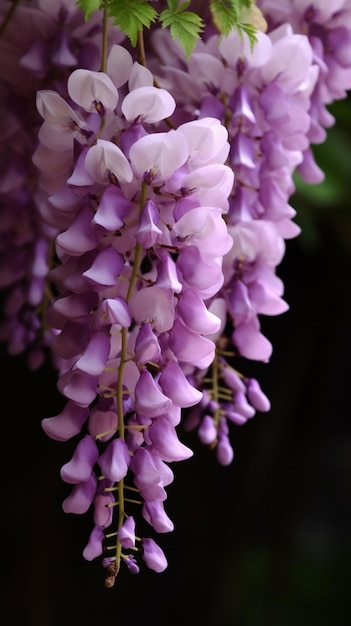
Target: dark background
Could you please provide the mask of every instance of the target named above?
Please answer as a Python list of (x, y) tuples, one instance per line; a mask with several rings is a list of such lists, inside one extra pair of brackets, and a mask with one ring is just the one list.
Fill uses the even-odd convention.
[(231, 466), (223, 469), (192, 434), (179, 433), (182, 440), (196, 451), (193, 459), (174, 465), (175, 481), (168, 489), (167, 512), (175, 523), (175, 532), (158, 537), (170, 563), (168, 569), (160, 575), (143, 568), (137, 577), (122, 569), (114, 589), (104, 589), (104, 571), (99, 560), (88, 564), (81, 555), (91, 528), (89, 516), (64, 515), (60, 504), (69, 491), (59, 477), (59, 467), (69, 460), (76, 443), (61, 444), (48, 439), (41, 430), (40, 419), (56, 414), (63, 405), (51, 368), (29, 374), (24, 357), (7, 357), (5, 347), (1, 346), (2, 388), (1, 589), (0, 615), (3, 626), (86, 626), (115, 625), (189, 626), (195, 623), (211, 626), (348, 626), (351, 622), (349, 607), (351, 457), (350, 408), (350, 300), (351, 274), (350, 145), (350, 103), (345, 101), (331, 108), (338, 120), (325, 145), (316, 148), (317, 161), (327, 171), (326, 183), (311, 188), (297, 181), (297, 194), (291, 199), (303, 231), (299, 238), (287, 242), (287, 252), (278, 272), (286, 285), (285, 296), (291, 310), (280, 317), (262, 319), (262, 328), (275, 347), (270, 364), (248, 364), (246, 373), (257, 376), (273, 405), (269, 414), (259, 414), (244, 426), (231, 429), (236, 458)]

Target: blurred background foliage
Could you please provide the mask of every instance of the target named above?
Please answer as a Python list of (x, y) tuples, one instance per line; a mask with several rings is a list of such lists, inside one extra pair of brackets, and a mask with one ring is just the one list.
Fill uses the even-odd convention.
[(158, 538), (169, 560), (169, 570), (159, 575), (145, 569), (136, 577), (123, 570), (112, 591), (103, 587), (104, 572), (100, 562), (86, 563), (81, 554), (92, 526), (88, 516), (68, 516), (61, 511), (61, 503), (71, 489), (60, 480), (59, 468), (71, 458), (76, 442), (62, 444), (50, 440), (41, 432), (40, 419), (57, 413), (64, 404), (56, 388), (55, 373), (48, 368), (29, 374), (23, 357), (9, 358), (1, 346), (3, 407), (2, 450), (2, 591), (1, 604), (6, 626), (101, 626), (106, 623), (118, 626), (193, 626), (350, 626), (349, 573), (351, 555), (350, 516), (351, 473), (350, 388), (351, 186), (351, 104), (350, 97), (329, 107), (337, 121), (324, 144), (314, 147), (317, 162), (325, 172), (325, 182), (309, 187), (296, 177), (296, 192), (291, 200), (302, 230), (300, 237), (287, 242), (286, 255), (278, 271), (285, 284), (285, 297), (291, 309), (279, 317), (262, 319), (262, 328), (275, 348), (269, 364), (242, 363), (244, 374), (256, 376), (273, 404), (270, 413), (257, 415), (243, 427), (231, 430), (236, 455), (231, 467), (219, 467), (212, 454), (199, 443), (195, 434), (180, 432), (180, 438), (196, 452), (191, 460), (174, 465), (175, 481), (168, 489), (167, 512), (175, 523), (175, 532)]
[(322, 230), (330, 228), (346, 252), (350, 252), (351, 240), (351, 222), (350, 199), (351, 172), (350, 165), (351, 135), (351, 97), (349, 96), (343, 100), (333, 103), (328, 109), (335, 119), (335, 124), (327, 130), (327, 138), (325, 142), (312, 147), (317, 164), (325, 174), (325, 178), (322, 183), (315, 185), (306, 184), (297, 174), (295, 178), (296, 192), (291, 202), (297, 211), (296, 221), (301, 227), (302, 231), (299, 240), (301, 245), (310, 249), (314, 249), (324, 244)]

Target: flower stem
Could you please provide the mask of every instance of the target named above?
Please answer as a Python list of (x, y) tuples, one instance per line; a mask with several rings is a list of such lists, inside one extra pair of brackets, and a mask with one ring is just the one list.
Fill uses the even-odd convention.
[(106, 5), (103, 9), (102, 33), (101, 61), (100, 71), (106, 73), (107, 65), (107, 54), (108, 32), (108, 11)]
[[(118, 368), (117, 381), (116, 398), (118, 422), (118, 428), (119, 436), (123, 441), (125, 438), (125, 431), (126, 427), (124, 422), (123, 399), (124, 394), (123, 389), (123, 375), (125, 364), (129, 360), (128, 343), (128, 328), (121, 328), (121, 350), (120, 363)], [(138, 278), (142, 256), (143, 247), (137, 242), (134, 249), (134, 256), (133, 267), (126, 297), (127, 304), (133, 293), (136, 282)], [(119, 504), (118, 529), (122, 526), (125, 516), (125, 509), (124, 507), (126, 499), (124, 495), (124, 479), (121, 479), (118, 484), (118, 500)], [(116, 572), (119, 571), (122, 549), (121, 542), (117, 539), (116, 548)], [(143, 181), (142, 185), (139, 204), (139, 211), (141, 212), (146, 200), (146, 193), (147, 187)]]
[(144, 41), (143, 31), (141, 29), (138, 33), (138, 43), (139, 59), (139, 63), (145, 67), (147, 66), (146, 59)]

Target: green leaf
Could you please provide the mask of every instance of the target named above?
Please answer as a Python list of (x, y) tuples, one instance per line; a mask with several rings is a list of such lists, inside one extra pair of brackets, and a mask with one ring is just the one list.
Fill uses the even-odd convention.
[(118, 25), (121, 30), (128, 36), (133, 46), (136, 46), (137, 42), (138, 34), (145, 27), (150, 28), (151, 23), (155, 21), (158, 15), (155, 9), (145, 0), (112, 0), (108, 6), (109, 16), (113, 18), (114, 24)]
[(84, 12), (85, 16), (85, 20), (88, 21), (91, 16), (95, 11), (100, 9), (101, 7), (101, 0), (77, 0), (76, 5)]
[(240, 36), (242, 36), (242, 33), (245, 32), (249, 38), (251, 49), (252, 50), (254, 46), (254, 44), (257, 40), (256, 34), (257, 30), (256, 29), (252, 24), (246, 23), (241, 23), (239, 22), (236, 26), (237, 29)]
[(210, 0), (210, 9), (212, 16), (214, 22), (219, 31), (222, 35), (227, 36), (237, 24), (239, 20), (240, 16), (240, 10), (236, 3), (231, 0)]
[(254, 26), (242, 21), (242, 12), (246, 9), (250, 9), (254, 6), (252, 0), (210, 0), (210, 9), (213, 20), (221, 35), (226, 36), (235, 28), (241, 37), (244, 31), (249, 37), (252, 46), (256, 39), (255, 34), (256, 30)]
[(159, 19), (163, 28), (169, 28), (172, 39), (178, 41), (185, 51), (187, 57), (189, 58), (204, 27), (203, 19), (195, 13), (187, 10), (190, 3), (186, 1), (178, 7), (178, 0), (168, 0), (167, 4), (169, 8), (161, 12)]

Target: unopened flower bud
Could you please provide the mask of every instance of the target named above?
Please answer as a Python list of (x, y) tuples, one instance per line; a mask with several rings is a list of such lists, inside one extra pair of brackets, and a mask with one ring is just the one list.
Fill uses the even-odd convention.
[(148, 567), (158, 573), (162, 572), (167, 568), (168, 564), (165, 556), (162, 550), (156, 543), (153, 539), (149, 538), (143, 538), (142, 540), (143, 552), (142, 557)]

